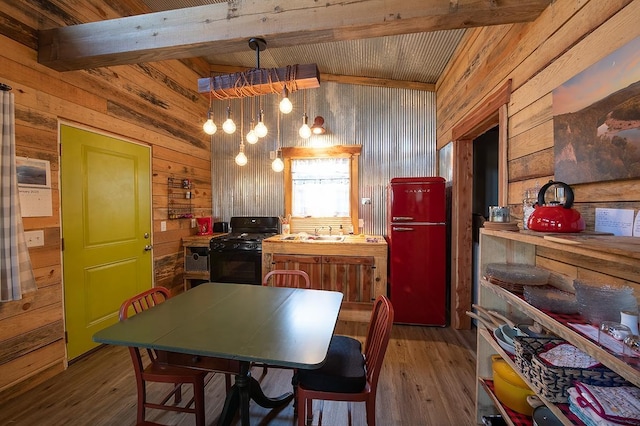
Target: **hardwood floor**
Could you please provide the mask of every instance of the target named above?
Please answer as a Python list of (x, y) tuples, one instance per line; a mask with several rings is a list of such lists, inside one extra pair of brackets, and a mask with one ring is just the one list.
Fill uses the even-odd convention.
[[(475, 330), (463, 331), (445, 328), (394, 325), (378, 386), (376, 416), (378, 426), (405, 425), (475, 425), (474, 404), (475, 382)], [(135, 381), (129, 355), (125, 348), (107, 346), (74, 363), (65, 371), (23, 395), (7, 401), (0, 401), (0, 425), (110, 425), (134, 425), (136, 414)], [(352, 404), (350, 417), (347, 403), (314, 401), (314, 425), (338, 426), (351, 424), (356, 426), (365, 424), (364, 404)], [(251, 425), (291, 426), (296, 424), (292, 403), (279, 410), (268, 410), (251, 403)], [(269, 396), (279, 395), (290, 390), (291, 370), (272, 369), (261, 379), (262, 368), (256, 368), (253, 373)], [(224, 399), (224, 377), (218, 374), (206, 388), (207, 424), (215, 425), (221, 412)], [(167, 425), (185, 426), (195, 424), (193, 415), (151, 410), (147, 414), (147, 420)], [(336, 332), (364, 339), (367, 324), (339, 322)], [(162, 391), (159, 384), (152, 384), (151, 393)], [(190, 389), (185, 396), (190, 397)]]

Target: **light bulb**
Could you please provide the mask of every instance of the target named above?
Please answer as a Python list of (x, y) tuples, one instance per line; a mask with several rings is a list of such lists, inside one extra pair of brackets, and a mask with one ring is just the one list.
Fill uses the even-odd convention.
[(277, 157), (273, 160), (272, 165), (272, 170), (275, 172), (282, 172), (284, 168), (284, 164), (282, 160), (278, 157)]
[(293, 106), (291, 102), (288, 97), (283, 97), (279, 105), (279, 108), (282, 113), (287, 114), (291, 112), (293, 108)]
[(209, 117), (205, 123), (203, 125), (203, 129), (206, 134), (211, 135), (215, 134), (217, 130), (217, 127), (211, 118)]
[(299, 132), (299, 136), (304, 139), (308, 139), (311, 135), (312, 133), (310, 127), (308, 126), (309, 125), (305, 123), (300, 127)]
[(240, 151), (235, 158), (236, 165), (243, 166), (247, 164), (247, 158), (245, 154), (244, 153), (243, 148), (241, 145)]
[(308, 117), (305, 112), (303, 115), (303, 125), (300, 127), (299, 132), (300, 137), (304, 139), (308, 139), (311, 135), (311, 130), (308, 124)]
[(253, 129), (251, 129), (246, 136), (246, 139), (247, 143), (252, 144), (254, 144), (258, 142), (258, 137)]
[(222, 127), (223, 127), (223, 131), (228, 134), (232, 134), (236, 131), (236, 126), (234, 122), (231, 117), (231, 108), (227, 106), (227, 118), (223, 124)]
[(262, 138), (266, 136), (268, 132), (268, 130), (264, 123), (264, 114), (262, 110), (260, 112), (258, 124), (255, 126), (254, 130), (256, 135), (260, 138)]
[(256, 126), (254, 130), (255, 133), (257, 137), (262, 138), (266, 136), (268, 132), (268, 130), (264, 123), (261, 120)]

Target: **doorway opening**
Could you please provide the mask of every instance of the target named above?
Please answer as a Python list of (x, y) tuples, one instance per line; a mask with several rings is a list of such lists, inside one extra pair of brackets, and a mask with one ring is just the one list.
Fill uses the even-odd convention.
[(499, 205), (498, 191), (499, 187), (498, 167), (499, 161), (499, 126), (495, 126), (473, 140), (473, 201), (472, 208), (473, 222), (472, 226), (473, 238), (473, 261), (472, 265), (473, 283), (473, 302), (477, 304), (479, 287), (478, 267), (479, 249), (479, 230), (483, 225), (484, 221), (488, 219), (489, 207)]

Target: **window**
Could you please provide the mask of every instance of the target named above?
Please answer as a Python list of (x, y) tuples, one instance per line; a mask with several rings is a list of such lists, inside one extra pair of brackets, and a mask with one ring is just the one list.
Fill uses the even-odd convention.
[(316, 158), (312, 159), (291, 159), (292, 198), (292, 216), (297, 217), (350, 217), (350, 160), (346, 158)]
[(292, 232), (312, 232), (316, 229), (331, 226), (335, 233), (341, 224), (345, 229), (358, 229), (358, 160), (361, 150), (360, 145), (351, 145), (320, 148), (294, 147), (281, 148), (285, 165), (284, 173), (285, 181), (285, 214), (291, 217)]

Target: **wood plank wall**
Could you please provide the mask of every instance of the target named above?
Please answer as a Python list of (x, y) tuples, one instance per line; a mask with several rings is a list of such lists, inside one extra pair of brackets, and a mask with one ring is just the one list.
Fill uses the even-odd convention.
[[(552, 3), (537, 20), (531, 23), (478, 28), (468, 32), (437, 84), (437, 148), (442, 148), (452, 140), (452, 129), (468, 114), (508, 80), (512, 78), (512, 94), (508, 109), (508, 202), (515, 216), (521, 217), (524, 191), (537, 183), (541, 186), (554, 176), (554, 147), (552, 113), (552, 90), (596, 62), (640, 35), (640, 0), (622, 0), (602, 1), (561, 0)], [(639, 179), (572, 185), (575, 195), (575, 208), (579, 210), (585, 219), (588, 229), (594, 229), (596, 207), (640, 209)]]
[[(65, 346), (63, 338), (63, 296), (60, 240), (58, 126), (60, 120), (152, 146), (152, 188), (154, 244), (154, 281), (177, 292), (181, 290), (183, 265), (181, 237), (195, 233), (188, 220), (167, 220), (167, 177), (189, 177), (194, 183), (193, 204), (196, 216), (211, 216), (211, 170), (210, 139), (200, 129), (208, 107), (208, 100), (197, 92), (197, 78), (210, 74), (203, 63), (171, 61), (61, 73), (37, 64), (37, 30), (46, 28), (120, 17), (149, 11), (135, 9), (127, 2), (87, 1), (70, 6), (70, 2), (19, 2), (2, 0), (0, 6), (0, 81), (13, 87), (15, 99), (17, 155), (51, 161), (53, 189), (53, 217), (24, 218), (25, 230), (44, 229), (45, 247), (32, 248), (30, 252), (39, 290), (19, 301), (0, 304), (0, 400), (24, 392), (65, 368)], [(160, 232), (160, 221), (167, 221), (167, 232)]]

